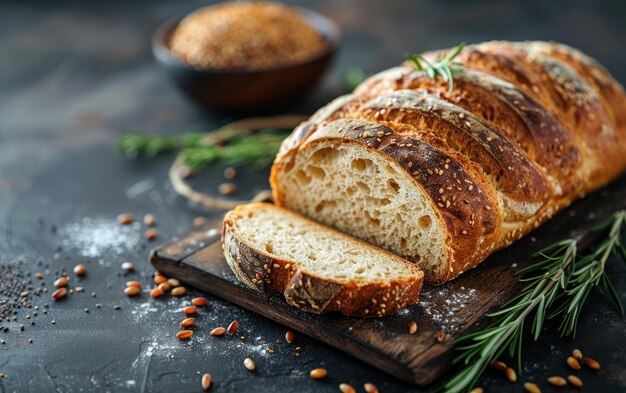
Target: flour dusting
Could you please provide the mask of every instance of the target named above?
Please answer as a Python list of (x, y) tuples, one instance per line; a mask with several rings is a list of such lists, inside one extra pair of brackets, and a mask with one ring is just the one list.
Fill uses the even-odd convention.
[(146, 179), (136, 183), (127, 189), (126, 194), (129, 199), (133, 199), (143, 194), (148, 191), (152, 190), (155, 186), (155, 182), (151, 179)]
[[(452, 332), (461, 327), (457, 324), (461, 323), (456, 316), (466, 305), (475, 299), (476, 289), (463, 287), (457, 288), (448, 287), (427, 292), (422, 295), (421, 305), (426, 313), (434, 323), (439, 325), (440, 329), (446, 332)], [(439, 299), (445, 299), (442, 303)]]
[(85, 217), (81, 220), (67, 225), (59, 231), (64, 237), (63, 244), (64, 248), (77, 249), (81, 256), (94, 258), (109, 253), (120, 255), (128, 250), (135, 248), (140, 241), (141, 237), (139, 229), (141, 224), (136, 222), (131, 225), (122, 226), (114, 219), (101, 219)]

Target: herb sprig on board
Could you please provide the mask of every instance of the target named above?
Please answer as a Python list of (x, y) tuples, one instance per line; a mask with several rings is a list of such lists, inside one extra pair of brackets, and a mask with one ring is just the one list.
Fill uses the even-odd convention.
[(279, 130), (271, 129), (261, 130), (253, 134), (238, 134), (235, 129), (230, 133), (225, 129), (219, 139), (208, 133), (186, 133), (179, 136), (163, 135), (151, 136), (143, 134), (130, 134), (124, 135), (117, 140), (116, 148), (130, 157), (145, 157), (150, 158), (165, 152), (179, 151), (179, 155), (187, 166), (194, 168), (200, 168), (218, 162), (231, 166), (250, 165), (258, 169), (265, 168), (273, 162), (282, 141), (288, 134)]
[(405, 58), (413, 64), (418, 71), (423, 71), (432, 79), (436, 79), (439, 77), (448, 82), (448, 90), (452, 91), (454, 86), (453, 73), (461, 69), (462, 64), (453, 60), (461, 53), (466, 44), (462, 42), (457, 46), (453, 52), (448, 55), (442, 54), (432, 62), (429, 61), (420, 55), (414, 54), (405, 54)]
[(626, 249), (623, 242), (622, 229), (626, 222), (626, 211), (618, 211), (605, 221), (593, 229), (594, 232), (603, 232), (607, 235), (590, 253), (583, 255), (577, 252), (578, 241), (574, 239), (566, 239), (541, 250), (535, 255), (540, 260), (519, 271), (520, 280), (526, 284), (520, 294), (505, 304), (497, 311), (487, 315), (494, 319), (486, 328), (460, 337), (454, 342), (458, 354), (453, 362), (463, 367), (443, 385), (443, 391), (451, 393), (468, 391), (473, 387), (483, 371), (503, 353), (507, 351), (510, 356), (517, 359), (518, 372), (521, 372), (523, 332), (525, 324), (531, 323), (531, 333), (536, 341), (539, 337), (545, 320), (549, 318), (561, 318), (559, 330), (562, 335), (575, 335), (578, 318), (591, 290), (599, 286), (608, 291), (618, 307), (619, 313), (623, 316), (623, 307), (619, 297), (606, 273), (605, 266), (610, 256), (618, 255), (626, 260)]

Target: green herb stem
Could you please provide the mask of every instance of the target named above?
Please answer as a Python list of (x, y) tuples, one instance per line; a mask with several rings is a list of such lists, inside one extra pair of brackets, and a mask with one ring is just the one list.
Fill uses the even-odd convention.
[(448, 90), (452, 92), (454, 85), (453, 74), (461, 69), (462, 64), (453, 60), (461, 53), (465, 46), (465, 43), (462, 43), (457, 46), (453, 52), (448, 55), (444, 54), (439, 55), (432, 63), (422, 56), (417, 54), (405, 54), (405, 58), (413, 64), (417, 70), (425, 72), (431, 79), (436, 79), (439, 77), (448, 82)]
[(626, 256), (626, 252), (622, 240), (622, 228), (626, 222), (626, 211), (619, 211), (593, 230), (594, 232), (607, 231), (607, 237), (594, 249), (589, 254), (581, 255), (577, 252), (578, 242), (574, 239), (566, 239), (545, 248), (535, 255), (540, 260), (519, 271), (520, 281), (526, 284), (521, 293), (503, 305), (498, 311), (488, 314), (493, 320), (486, 328), (460, 337), (455, 342), (456, 349), (459, 353), (454, 360), (454, 364), (462, 364), (462, 368), (449, 380), (442, 387), (445, 392), (456, 393), (470, 390), (487, 367), (507, 349), (510, 356), (516, 358), (518, 371), (521, 375), (523, 329), (528, 317), (534, 313), (531, 329), (532, 336), (536, 341), (539, 337), (546, 318), (562, 317), (560, 328), (561, 335), (575, 335), (578, 318), (591, 290), (599, 285), (607, 289), (618, 306), (619, 312), (623, 315), (623, 307), (619, 297), (605, 272), (606, 263), (611, 255)]

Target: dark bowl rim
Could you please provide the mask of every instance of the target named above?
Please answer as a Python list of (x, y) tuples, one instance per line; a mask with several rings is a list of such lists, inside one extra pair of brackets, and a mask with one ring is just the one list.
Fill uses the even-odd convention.
[(321, 21), (325, 28), (321, 28), (317, 25), (311, 22), (311, 26), (321, 34), (328, 44), (327, 50), (315, 56), (300, 62), (291, 64), (283, 65), (277, 67), (251, 70), (241, 69), (221, 69), (201, 68), (192, 66), (184, 62), (172, 53), (166, 41), (178, 25), (189, 13), (181, 16), (177, 16), (169, 19), (159, 25), (153, 34), (152, 39), (152, 51), (154, 56), (160, 61), (168, 65), (175, 66), (191, 71), (208, 74), (217, 75), (248, 75), (261, 74), (285, 70), (309, 64), (334, 55), (340, 49), (342, 42), (342, 36), (341, 31), (337, 23), (320, 13), (311, 9), (294, 5), (288, 7), (298, 10), (309, 21), (316, 19)]

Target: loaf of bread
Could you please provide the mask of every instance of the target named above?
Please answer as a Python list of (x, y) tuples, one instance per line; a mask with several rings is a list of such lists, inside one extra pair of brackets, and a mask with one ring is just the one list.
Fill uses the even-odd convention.
[[(565, 45), (541, 42), (490, 42), (466, 47), (455, 60), (462, 63), (462, 69), (454, 73), (454, 85), (451, 91), (446, 81), (431, 78), (407, 63), (372, 76), (355, 89), (354, 93), (338, 98), (300, 125), (284, 143), (272, 168), (271, 181), (275, 203), (413, 261), (424, 271), (427, 283), (441, 284), (476, 266), (493, 252), (510, 244), (540, 225), (574, 200), (604, 185), (619, 175), (626, 165), (626, 97), (620, 84), (596, 61)], [(423, 56), (432, 59), (447, 51), (427, 53)]]
[(337, 311), (347, 315), (362, 316), (385, 316), (417, 301), (424, 275), (414, 264), (397, 256), (319, 224), (286, 209), (265, 203), (253, 203), (240, 206), (225, 215), (223, 231), (223, 246), (227, 262), (240, 281), (253, 289), (268, 293), (283, 293), (289, 303), (303, 310), (314, 313)]

